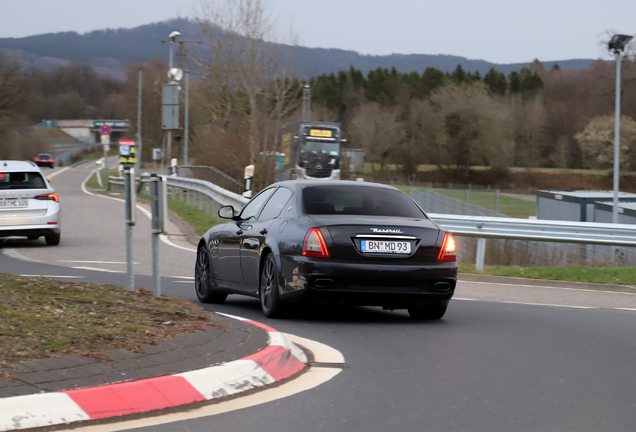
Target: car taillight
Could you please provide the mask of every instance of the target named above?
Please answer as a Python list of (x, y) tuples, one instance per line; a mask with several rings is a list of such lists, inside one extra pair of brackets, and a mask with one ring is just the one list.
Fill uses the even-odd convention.
[(47, 159), (47, 162), (54, 162), (54, 160), (52, 159)]
[(304, 242), (302, 254), (303, 256), (316, 257), (329, 258), (329, 253), (322, 232), (317, 228), (311, 228), (307, 234)]
[(38, 200), (52, 200), (56, 202), (59, 202), (59, 200), (58, 196), (54, 193), (50, 193), (48, 194), (44, 194), (33, 197)]
[(457, 261), (456, 250), (456, 244), (454, 238), (451, 233), (446, 233), (444, 239), (440, 253), (438, 257), (438, 261)]
[(38, 158), (37, 158), (33, 160), (37, 161), (35, 162), (39, 162), (42, 160)]

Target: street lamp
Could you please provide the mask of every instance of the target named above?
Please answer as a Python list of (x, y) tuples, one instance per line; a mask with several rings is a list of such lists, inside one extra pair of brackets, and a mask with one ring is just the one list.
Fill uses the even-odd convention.
[(615, 107), (614, 159), (613, 188), (613, 204), (612, 223), (618, 223), (618, 192), (619, 188), (620, 142), (620, 105), (621, 83), (621, 56), (627, 43), (632, 39), (632, 36), (626, 35), (616, 34), (612, 36), (607, 48), (614, 53), (616, 61), (616, 84)]

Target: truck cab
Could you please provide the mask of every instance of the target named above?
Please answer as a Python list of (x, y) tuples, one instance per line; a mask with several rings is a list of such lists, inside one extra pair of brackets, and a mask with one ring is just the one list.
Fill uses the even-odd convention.
[(342, 141), (340, 123), (304, 121), (299, 121), (283, 127), (281, 131), (282, 143), (282, 151), (284, 155), (284, 179), (305, 179), (328, 180), (340, 179), (340, 147)]

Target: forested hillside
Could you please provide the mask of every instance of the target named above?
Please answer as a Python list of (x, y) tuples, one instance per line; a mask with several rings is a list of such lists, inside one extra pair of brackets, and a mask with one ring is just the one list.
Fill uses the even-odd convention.
[[(145, 25), (130, 29), (111, 29), (94, 31), (84, 34), (70, 32), (38, 35), (21, 38), (0, 38), (0, 48), (9, 49), (18, 54), (26, 64), (35, 65), (49, 69), (77, 61), (87, 62), (100, 73), (109, 74), (120, 79), (126, 79), (125, 66), (135, 62), (157, 59), (167, 59), (168, 50), (166, 45), (161, 43), (174, 30), (180, 30), (185, 38), (193, 40), (204, 40), (205, 36), (195, 21), (183, 19)], [(424, 71), (428, 66), (446, 72), (451, 72), (460, 64), (468, 71), (477, 71), (483, 75), (493, 68), (507, 74), (514, 70), (529, 66), (530, 62), (515, 64), (497, 64), (486, 61), (450, 55), (396, 54), (381, 56), (363, 55), (356, 52), (338, 49), (310, 48), (299, 46), (292, 46), (281, 44), (280, 49), (287, 52), (294, 52), (292, 64), (295, 76), (305, 79), (324, 73), (333, 73), (353, 67), (365, 73), (380, 67), (389, 69), (395, 67), (398, 72)], [(567, 70), (578, 70), (589, 66), (594, 61), (589, 59), (557, 60), (560, 67)], [(556, 62), (546, 62), (545, 66), (549, 68)], [(224, 37), (219, 32), (216, 37)]]

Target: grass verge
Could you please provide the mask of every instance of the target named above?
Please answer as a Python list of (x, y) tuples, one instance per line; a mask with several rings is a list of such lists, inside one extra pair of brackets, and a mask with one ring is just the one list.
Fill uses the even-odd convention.
[[(199, 210), (198, 206), (189, 205), (184, 201), (182, 202), (177, 199), (172, 199), (168, 195), (168, 209), (174, 212), (182, 218), (187, 223), (194, 228), (198, 235), (202, 235), (206, 232), (213, 226), (222, 223), (223, 221), (212, 214), (214, 213), (207, 213), (203, 210)], [(148, 201), (150, 201), (150, 196), (145, 194), (137, 194), (138, 198)]]
[(507, 266), (485, 266), (483, 271), (477, 271), (474, 264), (459, 263), (459, 273), (485, 274), (489, 275), (551, 280), (582, 282), (632, 285), (636, 285), (636, 269), (629, 267), (598, 267), (576, 266), (550, 267), (529, 267)]
[(101, 189), (106, 190), (108, 183), (108, 176), (118, 176), (118, 171), (102, 171), (102, 178), (103, 186), (99, 186), (97, 179), (97, 172), (94, 173), (89, 179), (87, 183), (88, 187), (96, 189)]
[(96, 352), (117, 348), (122, 348), (143, 353), (142, 344), (154, 344), (156, 340), (183, 336), (203, 328), (210, 323), (210, 313), (199, 306), (184, 300), (168, 297), (154, 298), (151, 292), (144, 289), (130, 292), (118, 287), (88, 283), (63, 282), (40, 278), (24, 277), (0, 273), (0, 295), (3, 299), (0, 305), (0, 365), (34, 359), (54, 357), (71, 354), (78, 354), (100, 359)]

